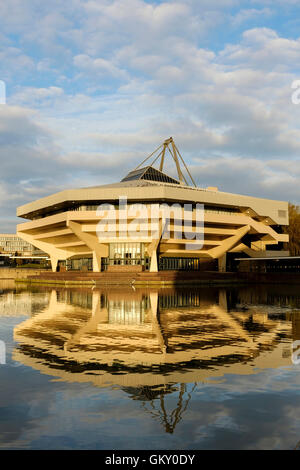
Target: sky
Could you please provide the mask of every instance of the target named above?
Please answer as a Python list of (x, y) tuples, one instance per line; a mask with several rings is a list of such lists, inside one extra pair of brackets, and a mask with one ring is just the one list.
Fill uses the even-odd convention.
[[(0, 103), (0, 232), (15, 232), (16, 224), (24, 221), (16, 218), (16, 207), (66, 188), (85, 187), (117, 182), (169, 137), (173, 137), (199, 187), (216, 186), (223, 191), (300, 203), (300, 0), (173, 0), (47, 0), (0, 0), (0, 79), (6, 86), (6, 100)], [(168, 160), (169, 172), (173, 171)]]

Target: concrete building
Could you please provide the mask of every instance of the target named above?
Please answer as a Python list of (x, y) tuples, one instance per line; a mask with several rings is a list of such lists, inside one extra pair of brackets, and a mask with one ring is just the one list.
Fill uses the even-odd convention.
[[(203, 188), (197, 187), (172, 138), (170, 138), (118, 183), (86, 188), (65, 190), (21, 206), (17, 210), (17, 215), (28, 220), (17, 226), (17, 235), (49, 255), (53, 272), (60, 265), (70, 269), (82, 269), (96, 271), (148, 270), (154, 272), (167, 269), (178, 270), (192, 270), (211, 260), (216, 260), (220, 271), (226, 270), (226, 254), (233, 253), (249, 257), (265, 256), (275, 250), (278, 255), (283, 243), (288, 241), (288, 235), (284, 234), (284, 227), (288, 225), (288, 203), (249, 196), (222, 192), (215, 187)], [(163, 171), (166, 156), (169, 151), (176, 165), (177, 177), (170, 176)], [(154, 161), (146, 166), (147, 159), (154, 156)], [(159, 169), (153, 164), (160, 159)]]

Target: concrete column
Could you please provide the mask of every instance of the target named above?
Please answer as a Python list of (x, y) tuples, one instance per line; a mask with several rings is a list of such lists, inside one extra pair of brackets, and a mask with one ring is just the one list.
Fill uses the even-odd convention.
[(82, 227), (80, 223), (68, 220), (68, 226), (77, 237), (86, 244), (93, 254), (93, 272), (101, 272), (101, 257), (108, 257), (108, 245), (103, 244), (99, 243), (98, 237), (82, 231)]
[(156, 249), (155, 251), (154, 249), (151, 256), (150, 268), (150, 272), (158, 272), (157, 254), (157, 253)]
[(56, 272), (56, 271), (58, 264), (58, 258), (53, 256), (50, 257), (51, 262), (52, 272)]
[(48, 306), (48, 310), (51, 312), (56, 312), (57, 308), (57, 291), (54, 289), (52, 289), (50, 296), (49, 304)]
[(99, 291), (92, 291), (92, 316), (95, 317), (100, 308), (100, 304), (99, 306), (100, 300), (100, 295)]
[(101, 272), (101, 256), (100, 256), (98, 252), (97, 254), (94, 250), (93, 253), (93, 272)]
[(219, 258), (218, 259), (218, 271), (221, 272), (226, 272), (226, 253), (225, 253)]
[(51, 263), (52, 271), (55, 272), (58, 264), (58, 260), (65, 260), (72, 256), (76, 254), (69, 251), (67, 253), (65, 250), (61, 249), (55, 247), (49, 243), (44, 242), (35, 239), (32, 235), (28, 235), (27, 233), (17, 232), (18, 236), (35, 246), (49, 255)]
[(156, 318), (158, 313), (158, 292), (156, 291), (150, 293), (150, 301), (152, 316)]

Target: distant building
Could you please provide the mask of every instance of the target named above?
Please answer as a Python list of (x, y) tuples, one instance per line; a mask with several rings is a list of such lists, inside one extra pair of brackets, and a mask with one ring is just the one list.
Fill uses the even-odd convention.
[(8, 260), (9, 259), (12, 261), (18, 259), (23, 260), (44, 259), (48, 256), (44, 252), (30, 243), (24, 240), (20, 237), (15, 234), (0, 234), (0, 257), (2, 260), (2, 265), (4, 259)]
[[(28, 221), (17, 226), (17, 234), (29, 243), (49, 254), (53, 272), (60, 266), (70, 269), (88, 269), (97, 272), (105, 270), (116, 271), (140, 269), (155, 272), (162, 270), (197, 270), (206, 263), (212, 263), (222, 271), (226, 270), (226, 258), (238, 255), (248, 257), (266, 256), (275, 249), (278, 257), (284, 243), (288, 242), (288, 235), (284, 233), (284, 228), (289, 223), (287, 202), (222, 192), (215, 187), (203, 188), (197, 187), (172, 138), (169, 138), (158, 148), (160, 152), (156, 158), (150, 155), (155, 160), (149, 165), (145, 165), (145, 160), (118, 183), (86, 188), (65, 190), (22, 206), (17, 209), (17, 215)], [(144, 214), (141, 218), (135, 237), (130, 236), (128, 229), (135, 227), (135, 211), (125, 210), (124, 198), (129, 205), (143, 205)], [(163, 171), (165, 155), (171, 154), (175, 162), (178, 177), (170, 176)], [(110, 208), (111, 212), (106, 219), (106, 233), (99, 228), (100, 214), (98, 207), (105, 204)], [(167, 218), (154, 209), (158, 207), (166, 206), (172, 207)], [(198, 206), (201, 206), (203, 223), (197, 224)], [(186, 216), (183, 205), (189, 205), (189, 220), (182, 220)], [(160, 157), (160, 164), (158, 170), (152, 166)], [(153, 220), (157, 225), (156, 233), (151, 230)], [(186, 171), (189, 177), (183, 176)], [(193, 184), (188, 183), (189, 178)], [(182, 228), (184, 222), (184, 234)]]
[(27, 256), (44, 253), (36, 247), (15, 234), (0, 234), (0, 254), (10, 254), (14, 255), (17, 253), (21, 255)]

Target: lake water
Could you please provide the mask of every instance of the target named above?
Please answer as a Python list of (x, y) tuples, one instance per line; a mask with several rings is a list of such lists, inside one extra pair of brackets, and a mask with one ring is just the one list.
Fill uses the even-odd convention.
[(0, 389), (0, 449), (102, 449), (109, 450), (136, 449), (140, 450), (183, 449), (298, 449), (300, 438), (300, 361), (296, 350), (300, 343), (300, 289), (296, 286), (266, 286), (233, 288), (155, 289), (73, 289), (37, 287), (30, 289), (21, 284), (15, 285), (13, 281), (0, 281), (0, 338), (1, 342)]

